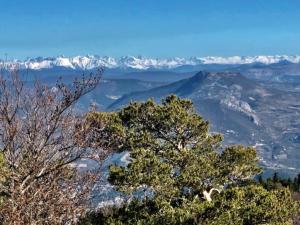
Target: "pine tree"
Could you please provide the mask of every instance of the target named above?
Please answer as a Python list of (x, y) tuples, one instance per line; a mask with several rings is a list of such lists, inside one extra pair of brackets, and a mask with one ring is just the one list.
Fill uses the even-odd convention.
[[(162, 100), (162, 104), (156, 104), (152, 99), (143, 103), (135, 102), (116, 113), (110, 114), (112, 126), (125, 129), (121, 132), (122, 137), (118, 138), (119, 146), (118, 151), (130, 151), (130, 163), (126, 166), (111, 165), (109, 180), (119, 191), (126, 193), (130, 200), (120, 208), (112, 209), (113, 213), (106, 215), (99, 214), (98, 218), (102, 218), (100, 223), (113, 224), (214, 224), (218, 225), (233, 224), (291, 224), (291, 218), (294, 212), (295, 205), (291, 198), (291, 194), (288, 189), (284, 189), (268, 191), (262, 187), (251, 183), (252, 178), (262, 170), (257, 165), (258, 160), (254, 148), (238, 145), (222, 148), (222, 136), (209, 131), (209, 123), (196, 113), (191, 102), (172, 95)], [(104, 113), (97, 113), (90, 117), (99, 123)], [(93, 219), (93, 224), (97, 224), (97, 214)]]
[(280, 182), (279, 181), (278, 173), (276, 171), (273, 175), (273, 179), (272, 177), (274, 183)]

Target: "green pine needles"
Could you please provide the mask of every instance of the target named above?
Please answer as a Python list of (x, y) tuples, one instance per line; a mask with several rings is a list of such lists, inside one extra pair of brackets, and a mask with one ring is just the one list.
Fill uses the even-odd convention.
[(255, 150), (251, 147), (245, 147), (241, 145), (222, 147), (222, 135), (209, 132), (209, 123), (196, 113), (191, 101), (172, 95), (162, 100), (162, 104), (156, 104), (152, 99), (145, 102), (135, 102), (115, 113), (94, 113), (88, 116), (91, 124), (96, 127), (100, 123), (106, 123), (108, 127), (100, 132), (106, 132), (107, 137), (116, 137), (114, 141), (118, 151), (130, 151), (130, 163), (126, 166), (111, 165), (109, 180), (118, 191), (126, 193), (129, 200), (120, 207), (107, 210), (91, 215), (82, 224), (171, 224), (237, 225), (272, 224), (292, 224), (292, 220), (297, 208), (297, 203), (293, 201), (289, 189), (268, 190), (253, 181), (253, 177), (262, 171), (257, 164), (258, 160)]

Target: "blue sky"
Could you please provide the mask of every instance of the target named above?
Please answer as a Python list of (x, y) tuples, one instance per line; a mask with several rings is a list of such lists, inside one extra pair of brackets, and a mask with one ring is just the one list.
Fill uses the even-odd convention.
[(300, 0), (294, 0), (157, 0), (19, 0), (0, 0), (0, 59), (7, 53), (9, 58), (22, 58), (40, 56), (49, 56), (64, 55), (68, 56), (92, 54), (107, 55), (116, 57), (124, 55), (141, 55), (149, 57), (198, 56), (219, 55), (217, 56), (275, 54), (300, 54)]

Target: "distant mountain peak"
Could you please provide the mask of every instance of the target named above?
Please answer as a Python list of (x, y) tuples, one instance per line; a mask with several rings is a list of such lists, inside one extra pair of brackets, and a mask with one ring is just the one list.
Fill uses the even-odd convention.
[(233, 79), (237, 78), (241, 79), (245, 79), (245, 77), (243, 77), (241, 73), (237, 72), (214, 72), (200, 71), (190, 78), (191, 80), (196, 81), (202, 81), (208, 79), (214, 81), (221, 79)]
[(13, 60), (6, 62), (0, 59), (0, 62), (5, 64), (6, 67), (18, 67), (21, 69), (29, 69), (36, 70), (49, 69), (57, 67), (62, 67), (70, 69), (90, 70), (98, 67), (113, 68), (128, 68), (140, 70), (157, 69), (170, 69), (182, 66), (191, 66), (215, 64), (226, 65), (231, 65), (254, 64), (254, 63), (267, 65), (277, 63), (300, 63), (300, 56), (297, 55), (293, 56), (282, 55), (266, 56), (243, 56), (221, 57), (215, 56), (182, 58), (178, 57), (161, 59), (155, 58), (147, 58), (140, 56), (137, 57), (133, 56), (125, 56), (117, 58), (106, 56), (88, 55), (84, 56), (66, 57), (62, 55), (57, 57), (45, 57), (29, 58), (25, 60)]

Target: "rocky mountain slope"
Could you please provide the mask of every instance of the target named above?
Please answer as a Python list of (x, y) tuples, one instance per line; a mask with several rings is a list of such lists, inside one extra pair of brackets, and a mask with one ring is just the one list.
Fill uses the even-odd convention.
[(282, 169), (291, 172), (296, 172), (300, 167), (300, 130), (300, 92), (292, 90), (280, 90), (249, 79), (238, 73), (231, 72), (223, 73), (215, 73), (199, 72), (193, 77), (179, 81), (170, 84), (145, 91), (128, 94), (117, 100), (107, 108), (110, 110), (115, 110), (127, 104), (132, 100), (145, 100), (149, 98), (153, 98), (158, 101), (165, 96), (173, 93), (184, 98), (188, 98), (193, 101), (198, 112), (210, 121), (212, 125), (212, 131), (220, 132), (224, 134), (225, 138), (225, 144), (238, 143), (252, 145), (258, 149), (262, 164), (266, 167), (274, 169)]

